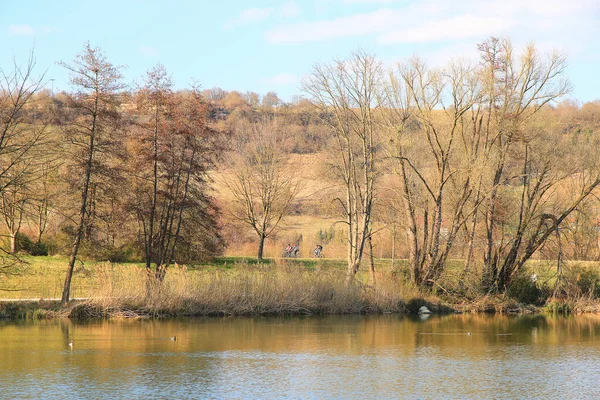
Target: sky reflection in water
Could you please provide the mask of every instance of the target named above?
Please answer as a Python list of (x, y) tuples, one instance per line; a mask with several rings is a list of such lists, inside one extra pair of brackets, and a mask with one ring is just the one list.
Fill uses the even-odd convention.
[[(565, 318), (538, 316), (515, 317), (475, 315), (434, 316), (425, 321), (396, 315), (319, 317), (191, 319), (164, 321), (123, 321), (80, 323), (65, 321), (36, 321), (0, 322), (0, 398), (342, 398), (600, 398), (600, 317), (590, 315)], [(74, 350), (69, 350), (68, 341), (74, 340)], [(168, 340), (176, 333), (178, 341)]]

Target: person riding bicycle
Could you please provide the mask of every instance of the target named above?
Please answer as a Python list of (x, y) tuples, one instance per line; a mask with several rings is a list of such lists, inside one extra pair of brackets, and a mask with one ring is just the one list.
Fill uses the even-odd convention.
[(313, 252), (313, 255), (317, 258), (321, 258), (322, 256), (322, 254), (323, 246), (322, 246), (319, 244), (317, 244)]
[(299, 255), (299, 248), (297, 244), (295, 242), (291, 249), (291, 257), (298, 257)]

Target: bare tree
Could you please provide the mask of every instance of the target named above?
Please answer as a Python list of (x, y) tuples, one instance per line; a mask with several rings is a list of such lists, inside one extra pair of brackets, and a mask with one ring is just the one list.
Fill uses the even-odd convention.
[(16, 237), (20, 230), (25, 214), (25, 206), (29, 199), (29, 191), (34, 173), (40, 168), (39, 155), (39, 148), (44, 145), (47, 125), (44, 121), (36, 119), (30, 121), (27, 108), (34, 102), (36, 94), (43, 88), (44, 76), (37, 78), (33, 77), (35, 62), (32, 52), (25, 66), (21, 66), (15, 60), (11, 71), (0, 70), (0, 212), (9, 231), (10, 245), (10, 253), (14, 254), (16, 250)]
[(334, 165), (334, 169), (343, 186), (345, 197), (337, 199), (343, 210), (347, 227), (347, 281), (352, 282), (359, 268), (365, 247), (371, 234), (372, 214), (377, 173), (376, 165), (378, 124), (376, 115), (379, 107), (379, 98), (378, 93), (381, 89), (382, 79), (382, 65), (374, 56), (358, 51), (346, 60), (339, 60), (330, 65), (316, 66), (303, 83), (303, 90), (310, 95), (321, 113), (334, 131), (337, 144), (338, 162)]
[[(406, 219), (408, 224), (409, 261), (412, 280), (419, 284), (431, 284), (441, 275), (460, 229), (465, 225), (467, 218), (476, 212), (477, 203), (470, 202), (473, 194), (473, 177), (470, 158), (458, 157), (459, 146), (468, 151), (473, 138), (469, 134), (471, 125), (467, 120), (467, 113), (478, 104), (480, 97), (475, 68), (464, 64), (454, 63), (444, 70), (430, 70), (417, 58), (408, 63), (399, 65), (396, 73), (390, 74), (387, 93), (387, 106), (384, 114), (391, 135), (392, 155), (396, 161), (395, 170), (399, 177)], [(443, 227), (444, 218), (447, 222)]]
[[(598, 163), (585, 144), (574, 142), (572, 137), (565, 136), (548, 126), (548, 122), (540, 117), (537, 122), (530, 120), (525, 124), (520, 140), (514, 144), (510, 160), (516, 165), (505, 165), (506, 176), (503, 187), (498, 191), (497, 198), (500, 204), (509, 202), (513, 205), (509, 210), (501, 209), (502, 216), (495, 221), (499, 227), (499, 232), (494, 235), (498, 241), (493, 255), (498, 264), (485, 271), (484, 282), (489, 290), (505, 290), (528, 260), (552, 238), (556, 237), (557, 253), (557, 270), (561, 273), (563, 252), (561, 225), (594, 191), (600, 183), (600, 172)], [(559, 192), (568, 188), (570, 196), (560, 196)]]
[(29, 201), (27, 189), (23, 181), (19, 179), (11, 179), (11, 183), (3, 189), (0, 195), (0, 209), (3, 219), (3, 221), (8, 230), (9, 238), (9, 250), (11, 254), (15, 254), (17, 250), (17, 246), (16, 242), (17, 236), (20, 232), (25, 215), (27, 202)]
[(271, 110), (281, 104), (281, 101), (275, 92), (272, 91), (268, 91), (263, 97), (261, 101), (261, 105), (263, 109)]
[[(488, 192), (485, 211), (486, 247), (484, 256), (485, 270), (484, 283), (491, 290), (504, 290), (521, 267), (544, 243), (558, 228), (560, 224), (598, 185), (597, 177), (583, 166), (570, 172), (574, 174), (583, 174), (591, 178), (581, 186), (581, 192), (569, 203), (550, 213), (542, 211), (540, 206), (551, 189), (561, 180), (546, 156), (542, 157), (534, 173), (531, 166), (538, 149), (530, 144), (530, 120), (545, 106), (569, 92), (571, 84), (563, 77), (566, 65), (566, 57), (556, 52), (542, 57), (533, 45), (528, 45), (519, 59), (514, 55), (511, 41), (492, 38), (479, 45), (483, 66), (482, 79), (484, 84), (487, 107), (487, 115), (483, 122), (485, 127), (484, 151), (492, 172), (483, 180)], [(520, 154), (522, 192), (517, 201), (519, 211), (514, 234), (506, 242), (500, 216), (503, 211), (499, 207), (502, 194), (502, 187), (516, 173), (511, 167), (511, 154)], [(531, 223), (536, 227), (531, 229)]]
[[(390, 76), (386, 98), (388, 106), (383, 113), (392, 138), (396, 169), (400, 178), (408, 227), (409, 257), (412, 278), (419, 284), (433, 283), (440, 275), (456, 240), (462, 231), (467, 242), (467, 255), (463, 277), (467, 274), (474, 259), (474, 245), (482, 215), (485, 228), (485, 287), (505, 290), (521, 267), (553, 235), (558, 236), (559, 225), (597, 186), (596, 166), (571, 160), (568, 165), (562, 165), (556, 147), (548, 147), (550, 143), (561, 143), (560, 136), (549, 139), (556, 132), (546, 122), (543, 129), (533, 123), (534, 117), (549, 103), (569, 91), (569, 83), (562, 78), (565, 58), (555, 52), (546, 58), (540, 57), (533, 46), (528, 46), (517, 63), (514, 58), (510, 41), (492, 38), (480, 45), (483, 61), (479, 68), (455, 63), (441, 71), (429, 70), (417, 59), (400, 66), (397, 73)], [(559, 200), (555, 195), (556, 189), (571, 177), (580, 177), (579, 195), (569, 201)], [(514, 196), (517, 187), (521, 195)]]
[(143, 124), (144, 132), (133, 132), (136, 154), (132, 154), (130, 169), (131, 183), (134, 188), (129, 207), (134, 211), (138, 221), (144, 245), (146, 268), (150, 285), (162, 282), (169, 267), (176, 257), (184, 257), (178, 253), (182, 237), (182, 230), (201, 232), (214, 236), (218, 236), (215, 230), (215, 208), (208, 194), (208, 172), (220, 147), (216, 144), (217, 134), (207, 126), (208, 105), (195, 87), (186, 93), (175, 94), (170, 89), (170, 82), (163, 66), (158, 66), (149, 72), (146, 84), (142, 91), (140, 115), (148, 121)]
[[(30, 150), (37, 144), (43, 135), (45, 126), (41, 129), (26, 123), (27, 112), (26, 107), (34, 100), (34, 95), (42, 89), (44, 84), (44, 76), (37, 78), (33, 77), (35, 62), (32, 51), (27, 64), (23, 67), (13, 60), (13, 71), (0, 70), (0, 156), (3, 160), (0, 164), (0, 190), (11, 183), (11, 179), (6, 176), (18, 163), (25, 162)], [(19, 174), (12, 174), (13, 178)]]
[(58, 180), (58, 170), (62, 161), (59, 157), (63, 154), (59, 150), (63, 147), (54, 141), (49, 141), (52, 152), (43, 151), (38, 160), (42, 163), (36, 172), (36, 176), (32, 186), (32, 196), (28, 205), (28, 216), (35, 226), (37, 231), (36, 240), (39, 245), (42, 241), (42, 238), (47, 229), (52, 214), (57, 205), (57, 199), (61, 181)]
[(69, 107), (74, 110), (74, 117), (65, 130), (72, 151), (70, 155), (71, 169), (75, 173), (72, 185), (78, 189), (81, 199), (73, 244), (68, 265), (61, 302), (66, 305), (70, 299), (70, 289), (73, 271), (81, 243), (93, 213), (94, 193), (98, 187), (97, 177), (111, 174), (111, 167), (107, 161), (114, 155), (115, 137), (119, 122), (120, 114), (117, 108), (119, 104), (119, 91), (125, 88), (121, 81), (120, 67), (115, 66), (108, 61), (100, 48), (93, 48), (87, 42), (82, 52), (70, 63), (61, 62), (60, 65), (69, 71), (74, 92), (68, 96)]
[(232, 149), (226, 160), (228, 169), (223, 179), (234, 198), (233, 217), (252, 228), (257, 235), (259, 240), (257, 258), (262, 261), (265, 241), (275, 233), (283, 217), (290, 212), (290, 208), (299, 190), (299, 183), (291, 166), (287, 163), (286, 150), (286, 138), (284, 129), (274, 120), (265, 120), (239, 128), (232, 143)]
[(38, 244), (47, 222), (51, 199), (50, 190), (48, 186), (48, 173), (55, 172), (57, 165), (55, 158), (53, 144), (46, 132), (46, 123), (41, 121), (40, 125), (33, 125), (29, 131), (23, 131), (21, 138), (24, 142), (31, 141), (36, 141), (29, 149), (27, 154), (21, 156), (18, 161), (12, 162), (13, 166), (5, 175), (6, 181), (4, 188), (0, 193), (0, 213), (9, 232), (10, 246), (10, 252), (14, 254), (16, 250), (16, 239), (23, 224), (34, 216), (38, 223)]
[[(151, 169), (145, 168), (145, 165), (135, 166), (135, 171), (131, 171), (141, 182), (135, 186), (142, 192), (134, 198), (138, 218), (141, 222), (143, 230), (146, 270), (150, 274), (153, 260), (155, 260), (155, 245), (158, 221), (157, 213), (159, 190), (159, 163), (163, 157), (164, 144), (169, 140), (168, 131), (170, 127), (167, 118), (169, 107), (173, 107), (174, 95), (172, 88), (172, 81), (163, 65), (159, 64), (147, 72), (144, 85), (138, 93), (138, 107), (146, 119), (140, 124), (145, 134), (140, 135), (142, 149), (140, 153), (144, 156), (140, 161), (144, 164), (151, 164)], [(151, 187), (147, 189), (144, 181), (151, 182)], [(142, 195), (148, 191), (148, 196)]]

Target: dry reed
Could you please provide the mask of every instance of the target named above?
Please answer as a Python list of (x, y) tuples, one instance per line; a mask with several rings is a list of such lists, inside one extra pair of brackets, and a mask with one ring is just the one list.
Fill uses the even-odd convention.
[[(238, 263), (232, 270), (222, 269), (189, 270), (184, 266), (176, 266), (169, 269), (164, 282), (147, 287), (147, 277), (143, 268), (132, 266), (125, 267), (109, 264), (99, 265), (97, 289), (93, 290), (89, 300), (82, 306), (87, 314), (100, 316), (123, 317), (182, 315), (186, 316), (215, 315), (273, 315), (296, 314), (339, 314), (377, 312), (405, 312), (406, 291), (398, 280), (391, 276), (381, 276), (380, 283), (374, 286), (360, 283), (346, 286), (344, 271), (337, 269), (312, 270), (293, 264), (280, 262), (271, 265)], [(419, 294), (412, 289), (409, 295)], [(77, 311), (79, 317), (82, 311)]]

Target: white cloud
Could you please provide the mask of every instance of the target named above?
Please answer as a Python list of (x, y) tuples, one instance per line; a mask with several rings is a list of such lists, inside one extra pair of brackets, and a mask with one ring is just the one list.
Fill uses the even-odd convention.
[(480, 57), (477, 48), (472, 41), (469, 40), (465, 41), (458, 41), (450, 44), (439, 49), (423, 53), (418, 55), (431, 67), (440, 68), (446, 67), (451, 60), (471, 62), (475, 63), (479, 61)]
[(20, 35), (31, 36), (35, 35), (35, 31), (31, 26), (27, 24), (22, 24), (24, 25), (10, 25), (8, 29), (10, 35)]
[(275, 85), (279, 86), (288, 85), (292, 85), (298, 83), (299, 80), (297, 75), (288, 73), (281, 73), (274, 76), (267, 78), (261, 80), (262, 83), (268, 85)]
[(142, 45), (139, 47), (139, 51), (143, 56), (150, 57), (158, 57), (159, 55), (159, 51), (154, 48), (146, 45)]
[(274, 43), (316, 41), (335, 38), (348, 37), (383, 32), (389, 27), (396, 26), (398, 19), (403, 20), (403, 15), (402, 10), (382, 9), (373, 12), (328, 20), (290, 24), (281, 26), (265, 33), (267, 40)]
[(432, 42), (446, 40), (452, 40), (501, 34), (509, 28), (510, 22), (501, 18), (485, 17), (480, 17), (472, 15), (463, 15), (452, 18), (431, 22), (415, 27), (392, 31), (383, 34), (377, 39), (382, 43), (401, 43)]
[(571, 14), (582, 13), (586, 13), (593, 10), (600, 11), (600, 7), (597, 0), (579, 0), (575, 1), (553, 0), (529, 0), (525, 1), (519, 0), (493, 0), (488, 3), (486, 2), (476, 3), (475, 8), (482, 12), (486, 11), (490, 14), (503, 14), (505, 15), (509, 13), (516, 17), (527, 13), (531, 13), (538, 17), (542, 17), (552, 16), (560, 18), (564, 18)]
[(285, 3), (279, 8), (279, 11), (280, 15), (284, 18), (292, 18), (297, 17), (300, 13), (301, 12), (300, 8), (296, 2), (294, 1), (289, 1)]
[(225, 24), (225, 28), (232, 29), (236, 27), (247, 25), (253, 23), (260, 22), (270, 17), (274, 10), (273, 8), (249, 8), (242, 11), (238, 16), (228, 20)]
[(575, 37), (585, 30), (597, 31), (597, 21), (600, 14), (600, 7), (596, 0), (582, 0), (570, 2), (562, 0), (463, 0), (450, 2), (446, 0), (423, 0), (410, 2), (389, 0), (342, 0), (347, 3), (371, 5), (372, 11), (339, 17), (289, 24), (282, 24), (265, 33), (266, 40), (273, 43), (304, 42), (372, 35), (378, 35), (379, 43), (417, 43), (442, 41), (471, 38), (478, 38), (489, 35), (504, 35), (515, 37), (546, 38)]
[(18, 25), (14, 24), (9, 26), (8, 31), (10, 35), (17, 36), (19, 35), (24, 36), (33, 36), (37, 34), (45, 35), (60, 32), (60, 29), (54, 26), (46, 25), (41, 26), (37, 30), (28, 24)]
[(344, 0), (344, 3), (351, 4), (387, 4), (397, 2), (402, 0)]
[(238, 16), (228, 19), (225, 23), (225, 29), (232, 29), (238, 27), (262, 22), (270, 19), (274, 17), (285, 18), (294, 18), (301, 14), (301, 10), (298, 4), (294, 1), (288, 1), (277, 7), (261, 8), (249, 8), (241, 11), (241, 12)]

